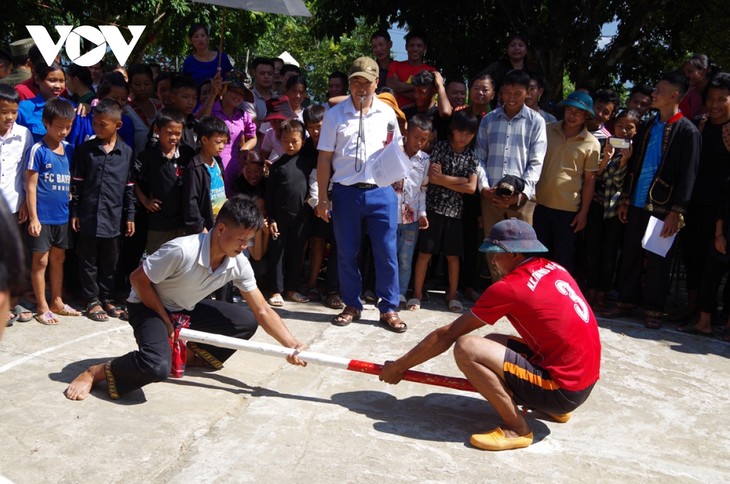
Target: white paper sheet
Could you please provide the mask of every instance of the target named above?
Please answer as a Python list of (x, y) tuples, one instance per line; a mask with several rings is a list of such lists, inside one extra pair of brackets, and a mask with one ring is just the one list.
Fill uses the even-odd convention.
[(377, 157), (371, 163), (372, 174), (375, 182), (378, 186), (383, 187), (390, 185), (395, 182), (403, 179), (407, 177), (411, 167), (410, 161), (400, 145), (402, 137), (399, 137), (387, 145)]
[(677, 233), (669, 237), (661, 237), (660, 235), (664, 225), (663, 221), (651, 215), (645, 233), (642, 239), (642, 247), (645, 249), (663, 257), (665, 257), (674, 242)]

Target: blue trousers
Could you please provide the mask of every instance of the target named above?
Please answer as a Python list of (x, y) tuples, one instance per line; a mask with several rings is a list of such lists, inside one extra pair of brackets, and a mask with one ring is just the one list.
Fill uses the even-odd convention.
[(363, 305), (360, 296), (362, 289), (362, 280), (358, 264), (363, 225), (371, 241), (375, 263), (376, 282), (375, 291), (380, 300), (378, 307), (381, 313), (397, 310), (399, 303), (399, 281), (397, 253), (397, 215), (398, 205), (396, 193), (390, 186), (369, 189), (334, 184), (332, 199), (333, 210), (332, 219), (335, 238), (338, 249), (338, 263), (341, 297), (346, 305), (362, 309)]

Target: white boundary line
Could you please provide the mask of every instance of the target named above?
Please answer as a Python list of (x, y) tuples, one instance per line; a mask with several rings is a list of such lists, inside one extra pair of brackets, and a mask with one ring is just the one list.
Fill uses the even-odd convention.
[(52, 352), (60, 348), (88, 339), (104, 334), (122, 330), (128, 328), (128, 326), (121, 326), (112, 328), (102, 331), (86, 335), (63, 343), (52, 347), (41, 350), (4, 365), (0, 367), (0, 373), (3, 373), (13, 368), (47, 353)]

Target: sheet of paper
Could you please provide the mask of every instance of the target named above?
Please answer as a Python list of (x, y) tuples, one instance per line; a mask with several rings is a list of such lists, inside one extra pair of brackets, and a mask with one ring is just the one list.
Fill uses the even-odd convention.
[(663, 257), (665, 257), (675, 240), (676, 234), (669, 237), (661, 237), (660, 235), (664, 225), (663, 221), (651, 215), (645, 233), (642, 239), (642, 247), (645, 249)]
[(402, 138), (399, 137), (387, 145), (370, 165), (375, 182), (379, 187), (384, 187), (389, 185), (408, 176), (411, 165), (408, 157), (403, 150), (400, 144)]

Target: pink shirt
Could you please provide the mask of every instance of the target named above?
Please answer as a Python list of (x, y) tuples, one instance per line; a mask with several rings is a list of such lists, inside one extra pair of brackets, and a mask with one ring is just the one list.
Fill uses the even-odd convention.
[(224, 182), (227, 195), (232, 194), (233, 181), (240, 170), (238, 163), (238, 155), (241, 144), (241, 137), (248, 139), (256, 137), (256, 126), (247, 112), (236, 107), (232, 119), (223, 111), (220, 101), (216, 101), (212, 108), (212, 115), (224, 121), (228, 128), (230, 133), (230, 140), (221, 154), (222, 163), (224, 168)]

